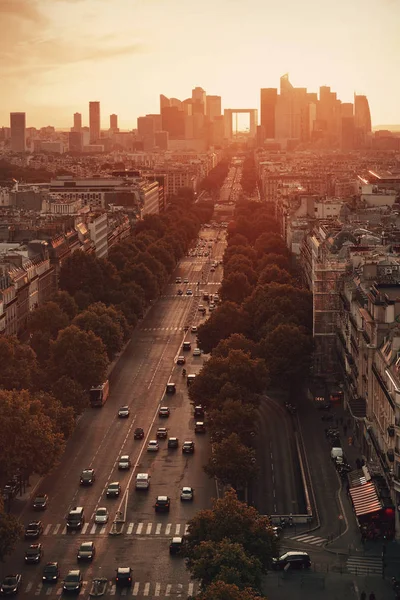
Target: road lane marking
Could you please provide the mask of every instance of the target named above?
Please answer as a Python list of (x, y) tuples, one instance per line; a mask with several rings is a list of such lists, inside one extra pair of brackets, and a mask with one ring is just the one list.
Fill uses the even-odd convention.
[(116, 591), (116, 584), (112, 584), (111, 588), (108, 593), (110, 594), (108, 595), (115, 595)]
[(159, 523), (156, 525), (156, 529), (155, 534), (158, 535), (161, 533), (161, 529), (162, 525), (163, 524)]
[(144, 596), (148, 596), (149, 595), (150, 587), (150, 583), (148, 582), (146, 582), (144, 588), (143, 594)]
[(156, 583), (155, 586), (154, 596), (158, 597), (160, 595), (161, 585), (160, 583)]
[(89, 526), (89, 523), (85, 523), (82, 528), (82, 533), (85, 534)]
[(179, 524), (177, 524), (175, 528), (175, 536), (179, 536), (180, 530), (181, 525)]
[(51, 587), (49, 587), (48, 589), (47, 587), (46, 594), (47, 595), (51, 595), (53, 591)]
[(132, 522), (133, 523), (129, 523), (126, 534), (132, 534), (133, 529), (134, 527), (134, 523)]
[(100, 534), (104, 534), (106, 532), (106, 528), (107, 528), (105, 524), (104, 526), (102, 526), (100, 530)]
[(52, 524), (48, 524), (45, 529), (44, 531), (44, 535), (48, 535), (49, 532), (52, 526)]
[(33, 587), (33, 583), (31, 582), (30, 581), (27, 585), (25, 592), (26, 593), (28, 593), (31, 589)]
[(60, 528), (60, 524), (57, 524), (57, 526), (56, 524), (53, 532), (53, 535), (56, 535), (58, 532)]
[(139, 582), (135, 582), (132, 594), (133, 596), (137, 596), (139, 591), (139, 586), (140, 586)]
[(189, 583), (188, 588), (188, 595), (191, 596), (193, 595), (194, 589), (194, 585), (193, 583)]
[(183, 584), (179, 584), (181, 583), (177, 584), (178, 589), (177, 590), (177, 597), (181, 597), (182, 596), (183, 588)]
[(142, 531), (144, 523), (141, 522), (140, 524), (139, 522), (136, 532), (137, 535), (140, 535)]
[(185, 526), (184, 533), (185, 537), (189, 532), (189, 524), (187, 524)]
[(96, 524), (93, 524), (91, 528), (90, 533), (92, 536), (95, 533), (97, 528)]
[(171, 584), (167, 584), (165, 594), (166, 597), (169, 597), (170, 596), (171, 588), (172, 587)]
[(172, 524), (170, 523), (169, 522), (166, 526), (166, 529), (165, 534), (168, 535), (170, 534)]
[(146, 535), (150, 535), (152, 530), (152, 523), (149, 523), (147, 524)]
[(43, 587), (43, 584), (41, 583), (40, 582), (37, 586), (37, 588), (35, 592), (35, 596), (41, 595), (40, 594)]

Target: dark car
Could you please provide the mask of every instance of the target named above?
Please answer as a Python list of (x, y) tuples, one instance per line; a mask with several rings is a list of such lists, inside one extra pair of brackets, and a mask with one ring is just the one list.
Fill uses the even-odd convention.
[(305, 569), (311, 567), (311, 563), (310, 556), (306, 552), (296, 551), (289, 551), (277, 558), (272, 559), (272, 568), (276, 570), (282, 570), (289, 565), (290, 569)]
[(193, 454), (194, 452), (194, 442), (192, 441), (185, 441), (183, 444), (182, 449), (182, 453), (186, 453)]
[(17, 594), (21, 585), (22, 579), (22, 574), (12, 574), (6, 576), (3, 580), (0, 586), (0, 595), (10, 595)]
[(179, 447), (179, 442), (178, 438), (174, 437), (170, 437), (168, 440), (168, 448), (175, 449)]
[(177, 295), (182, 296), (183, 295), (183, 291), (180, 289), (178, 289), (177, 294)]
[(121, 487), (119, 483), (120, 482), (113, 482), (108, 485), (106, 492), (106, 496), (109, 497), (119, 497), (119, 496), (121, 492)]
[(172, 382), (168, 382), (166, 386), (166, 394), (175, 394), (176, 392), (176, 384)]
[(25, 563), (28, 564), (35, 564), (39, 563), (43, 555), (43, 550), (41, 542), (36, 544), (33, 544), (29, 546), (25, 553)]
[(204, 408), (200, 405), (198, 405), (194, 407), (194, 416), (197, 418), (204, 418), (205, 414)]
[(57, 582), (60, 575), (60, 572), (58, 562), (50, 562), (45, 565), (45, 566), (43, 570), (42, 580), (47, 583), (55, 583)]
[(130, 587), (132, 584), (132, 569), (129, 567), (118, 567), (118, 568), (116, 572), (116, 585), (119, 587)]
[(90, 561), (94, 558), (96, 553), (96, 549), (94, 544), (95, 543), (90, 541), (88, 542), (82, 542), (78, 550), (77, 557), (78, 561), (82, 560), (86, 560)]
[(177, 365), (184, 365), (186, 361), (185, 357), (180, 355), (179, 357), (178, 355), (177, 361)]
[(156, 499), (155, 507), (155, 511), (158, 512), (169, 512), (170, 508), (170, 498), (167, 496), (158, 496)]
[(138, 439), (140, 440), (144, 438), (144, 430), (141, 428), (139, 427), (135, 429), (134, 434), (134, 439)]
[(191, 342), (189, 341), (184, 341), (182, 345), (182, 350), (185, 351), (190, 351), (191, 349)]
[(36, 539), (40, 537), (40, 536), (43, 532), (43, 526), (41, 521), (33, 521), (28, 524), (25, 528), (25, 533), (24, 535), (25, 539)]
[(168, 418), (170, 415), (170, 411), (169, 407), (163, 406), (162, 405), (159, 409), (159, 417), (164, 418)]
[(75, 570), (70, 570), (64, 580), (63, 587), (64, 592), (70, 592), (79, 593), (82, 587), (83, 581), (82, 575), (80, 569), (73, 569)]
[(181, 537), (173, 537), (171, 541), (169, 547), (169, 552), (174, 555), (179, 554), (182, 548), (183, 542), (183, 538)]
[(156, 435), (157, 439), (166, 439), (168, 436), (168, 432), (166, 428), (162, 427), (161, 427), (157, 429)]
[(200, 421), (197, 421), (195, 424), (195, 433), (205, 433), (206, 431), (205, 425), (204, 422)]
[(44, 510), (47, 508), (48, 502), (48, 495), (44, 493), (42, 494), (38, 494), (33, 501), (33, 502), (32, 506), (34, 510)]
[(87, 469), (84, 469), (81, 474), (80, 479), (80, 485), (84, 486), (87, 485), (91, 485), (94, 483), (95, 479), (95, 470), (91, 468)]

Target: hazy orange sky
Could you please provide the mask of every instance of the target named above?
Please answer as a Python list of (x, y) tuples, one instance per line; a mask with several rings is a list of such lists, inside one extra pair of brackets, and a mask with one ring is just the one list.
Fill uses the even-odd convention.
[(9, 111), (26, 111), (28, 125), (66, 127), (72, 125), (72, 112), (82, 112), (84, 124), (88, 123), (88, 100), (101, 100), (102, 126), (107, 127), (109, 113), (118, 113), (120, 128), (136, 127), (136, 116), (159, 111), (159, 94), (181, 98), (190, 96), (192, 87), (201, 86), (210, 94), (221, 95), (224, 108), (259, 108), (260, 87), (278, 87), (280, 76), (288, 71), (292, 84), (317, 92), (320, 85), (330, 85), (342, 101), (352, 101), (354, 91), (369, 97), (373, 124), (400, 123), (400, 2), (394, 0), (248, 0), (0, 0), (0, 125), (9, 125)]

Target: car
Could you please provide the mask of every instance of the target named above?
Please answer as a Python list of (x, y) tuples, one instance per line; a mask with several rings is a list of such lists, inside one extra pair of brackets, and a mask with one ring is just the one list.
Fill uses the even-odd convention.
[(129, 567), (118, 567), (116, 573), (116, 586), (121, 587), (130, 587), (132, 584), (132, 576), (133, 570)]
[(88, 542), (84, 542), (80, 544), (77, 555), (77, 559), (78, 561), (82, 560), (86, 560), (90, 561), (94, 559), (96, 553), (96, 549), (94, 543), (95, 542), (89, 541)]
[(198, 348), (196, 347), (193, 351), (193, 356), (196, 357), (201, 356), (201, 352), (200, 348)]
[(121, 492), (121, 487), (119, 482), (113, 482), (108, 485), (106, 492), (106, 496), (109, 497), (119, 497), (119, 496)]
[(49, 499), (47, 494), (43, 493), (42, 494), (38, 494), (34, 499), (32, 504), (32, 508), (35, 510), (44, 510), (47, 508), (48, 502)]
[(191, 349), (191, 342), (189, 341), (184, 341), (182, 345), (182, 350), (185, 351), (190, 351)]
[(60, 575), (59, 565), (58, 562), (48, 562), (45, 566), (43, 570), (42, 576), (42, 580), (46, 583), (55, 583), (57, 582)]
[(218, 294), (214, 294), (214, 299), (213, 297), (214, 304), (218, 304), (220, 299), (219, 300), (219, 296)]
[(63, 585), (63, 590), (66, 592), (72, 592), (79, 593), (81, 589), (83, 584), (83, 580), (81, 572), (79, 569), (75, 569), (69, 571), (64, 580)]
[(157, 440), (151, 440), (148, 442), (147, 451), (150, 452), (158, 452), (159, 448), (159, 445)]
[(205, 308), (204, 305), (200, 304), (198, 306), (198, 311), (200, 311), (200, 312)]
[(169, 546), (169, 550), (170, 554), (179, 554), (182, 548), (183, 542), (183, 538), (181, 537), (173, 537), (171, 541)]
[(134, 439), (138, 439), (140, 440), (144, 438), (144, 430), (141, 428), (139, 427), (134, 430)]
[(307, 552), (297, 551), (289, 551), (277, 558), (272, 558), (272, 568), (275, 570), (282, 570), (289, 565), (291, 569), (305, 569), (311, 567), (311, 561), (310, 557)]
[(106, 524), (108, 521), (109, 517), (109, 513), (107, 508), (103, 507), (99, 507), (96, 511), (94, 521), (97, 524)]
[(194, 495), (194, 491), (192, 487), (188, 487), (186, 486), (182, 488), (180, 496), (180, 500), (183, 501), (193, 501)]
[(200, 312), (202, 312), (200, 313), (204, 316), (206, 313), (206, 309), (207, 308), (203, 307)]
[(130, 410), (128, 406), (123, 406), (119, 408), (118, 413), (118, 417), (121, 418), (128, 418), (130, 413)]
[(193, 454), (195, 449), (194, 442), (192, 441), (185, 441), (182, 446), (182, 453), (186, 453)]
[(155, 512), (169, 512), (170, 508), (170, 498), (167, 496), (158, 496), (156, 499), (155, 508)]
[(183, 295), (183, 291), (180, 289), (178, 289), (177, 294), (177, 295), (182, 296)]
[(25, 527), (25, 531), (24, 535), (25, 539), (36, 539), (40, 537), (40, 536), (43, 532), (43, 525), (41, 521), (32, 521)]
[(170, 415), (170, 411), (169, 407), (165, 406), (161, 406), (159, 409), (159, 417), (164, 418), (168, 418)]
[(39, 563), (43, 555), (43, 548), (41, 543), (36, 543), (38, 544), (31, 544), (28, 548), (25, 553), (25, 563), (28, 564), (35, 564)]
[(192, 290), (191, 289), (187, 289), (186, 291), (186, 295), (188, 296), (192, 296), (193, 294)]
[(215, 268), (213, 265), (210, 269), (210, 272), (213, 272), (211, 273), (215, 272)]
[(0, 588), (0, 595), (10, 595), (17, 594), (21, 585), (22, 581), (22, 574), (10, 574), (5, 577), (1, 583)]
[(188, 278), (184, 278), (183, 282), (184, 284), (188, 284), (189, 282)]
[(209, 299), (209, 293), (205, 292), (203, 295), (203, 299), (204, 301), (208, 301)]
[(213, 312), (214, 311), (216, 307), (214, 303), (213, 303), (209, 305), (209, 312)]
[(168, 382), (166, 386), (166, 394), (175, 394), (176, 392), (176, 384), (172, 382)]
[(168, 445), (167, 443), (168, 448), (173, 449), (175, 449), (179, 447), (179, 442), (178, 438), (174, 437), (170, 437), (168, 440)]
[(194, 416), (200, 418), (204, 418), (205, 413), (204, 408), (200, 405), (198, 405), (194, 407)]
[(130, 469), (131, 465), (130, 457), (127, 455), (121, 455), (119, 459), (118, 465), (118, 469), (121, 470), (126, 470)]
[(176, 277), (175, 283), (178, 284), (182, 283), (182, 278), (178, 276), (179, 277)]
[(177, 361), (177, 365), (184, 365), (186, 362), (186, 360), (184, 356), (180, 355), (179, 357), (178, 355)]
[(197, 326), (191, 326), (191, 333), (197, 333), (198, 329)]
[(80, 477), (80, 485), (82, 486), (91, 485), (94, 483), (95, 479), (95, 470), (91, 468), (89, 468), (83, 470)]
[(195, 424), (195, 433), (204, 433), (206, 432), (206, 428), (204, 422), (202, 421), (197, 421)]
[(167, 429), (163, 427), (159, 427), (157, 430), (156, 435), (157, 439), (165, 439), (168, 437), (168, 433)]

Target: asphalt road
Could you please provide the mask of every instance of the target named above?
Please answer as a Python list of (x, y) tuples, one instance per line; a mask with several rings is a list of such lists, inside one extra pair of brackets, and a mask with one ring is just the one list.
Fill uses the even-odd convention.
[[(192, 341), (192, 350), (196, 344), (196, 335), (183, 330), (185, 325), (198, 325), (205, 318), (197, 310), (200, 289), (216, 293), (222, 277), (222, 266), (210, 273), (211, 262), (222, 258), (226, 238), (222, 229), (203, 229), (199, 237), (207, 239), (220, 237), (219, 241), (211, 242), (210, 256), (190, 256), (183, 259), (160, 298), (136, 329), (129, 345), (116, 366), (110, 379), (110, 397), (102, 409), (88, 409), (80, 420), (59, 467), (43, 481), (39, 489), (48, 493), (50, 498), (48, 510), (36, 514), (28, 506), (22, 518), (25, 524), (38, 517), (43, 520), (44, 532), (40, 540), (44, 548), (44, 557), (38, 566), (24, 565), (24, 553), (30, 542), (21, 542), (15, 552), (1, 567), (1, 576), (13, 572), (22, 573), (23, 579), (20, 595), (29, 598), (45, 596), (56, 598), (62, 596), (62, 580), (70, 569), (81, 568), (85, 584), (79, 597), (88, 598), (92, 577), (101, 575), (110, 580), (106, 597), (121, 593), (112, 582), (117, 566), (133, 567), (133, 587), (122, 593), (138, 597), (176, 597), (196, 593), (198, 584), (190, 581), (182, 560), (169, 555), (169, 541), (175, 535), (183, 535), (188, 520), (200, 509), (210, 507), (212, 498), (216, 496), (215, 483), (204, 474), (202, 467), (208, 460), (210, 448), (208, 435), (194, 435), (193, 410), (188, 399), (186, 381), (182, 376), (182, 368), (174, 364), (184, 339)], [(185, 440), (195, 440), (195, 455), (183, 455), (180, 449), (167, 449), (167, 440), (160, 440), (160, 450), (156, 453), (147, 453), (147, 442), (154, 438), (158, 426), (167, 426), (169, 435), (178, 437), (181, 445)], [(66, 533), (65, 519), (72, 506), (84, 506), (86, 521), (81, 533)], [(54, 586), (41, 584), (42, 568), (47, 561), (59, 561), (62, 576)], [(96, 546), (96, 555), (92, 563), (78, 566), (76, 556), (79, 544), (84, 541), (93, 541)], [(124, 511), (125, 521), (122, 536), (108, 536), (112, 521), (118, 509)], [(149, 491), (135, 491), (134, 483), (137, 472), (148, 472), (152, 478)], [(92, 487), (78, 486), (81, 470), (89, 467), (96, 469), (96, 481)], [(171, 500), (170, 513), (155, 514), (154, 504), (157, 495), (169, 495)], [(97, 507), (108, 507), (110, 519), (106, 526), (94, 525), (94, 514)], [(199, 372), (205, 357), (192, 357), (192, 352), (187, 352), (186, 372)], [(107, 499), (105, 493), (108, 483), (119, 480), (123, 495), (118, 499)], [(180, 490), (183, 485), (193, 486), (195, 493), (194, 503), (180, 503)], [(130, 456), (132, 467), (129, 471), (117, 471), (118, 458), (122, 453)], [(129, 419), (118, 419), (117, 409), (125, 404), (130, 406)], [(169, 405), (171, 413), (168, 419), (158, 418), (159, 405)], [(177, 393), (165, 397), (165, 386), (170, 380), (176, 383)], [(132, 439), (135, 427), (143, 427), (146, 437), (140, 441)], [(188, 284), (175, 285), (177, 275), (188, 279)], [(183, 296), (176, 295), (179, 287), (185, 292)], [(193, 290), (193, 296), (185, 295), (188, 288)]]

